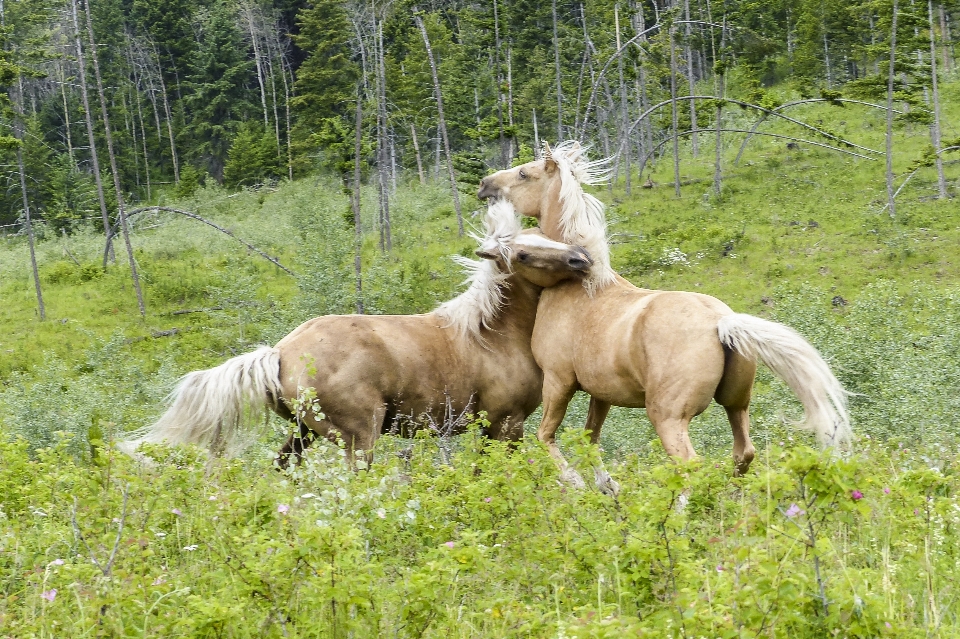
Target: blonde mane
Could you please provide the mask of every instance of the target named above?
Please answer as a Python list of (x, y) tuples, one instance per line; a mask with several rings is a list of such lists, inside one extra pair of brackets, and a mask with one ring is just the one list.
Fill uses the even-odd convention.
[[(504, 289), (511, 272), (502, 270), (495, 260), (475, 260), (460, 256), (453, 256), (453, 260), (460, 265), (468, 276), (464, 283), (468, 284), (468, 289), (455, 298), (440, 305), (434, 312), (451, 326), (461, 338), (469, 337), (483, 343), (481, 332), (483, 328), (489, 328), (498, 315), (504, 303)], [(511, 248), (507, 245), (521, 230), (520, 221), (512, 204), (505, 201), (495, 201), (489, 206), (484, 219), (486, 232), (483, 237), (471, 234), (478, 241), (482, 250), (489, 252), (499, 252), (509, 266)]]
[(550, 156), (558, 165), (561, 183), (559, 198), (561, 207), (560, 227), (565, 243), (583, 246), (595, 261), (590, 276), (583, 282), (588, 292), (592, 293), (615, 281), (616, 273), (610, 265), (609, 247), (606, 235), (605, 206), (599, 199), (583, 191), (582, 184), (597, 184), (606, 181), (609, 175), (608, 160), (587, 161), (584, 149), (577, 141), (566, 141), (549, 150)]

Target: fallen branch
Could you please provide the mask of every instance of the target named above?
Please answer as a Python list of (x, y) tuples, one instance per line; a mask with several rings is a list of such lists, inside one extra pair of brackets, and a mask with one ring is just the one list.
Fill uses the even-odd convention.
[[(820, 102), (829, 102), (833, 103), (838, 102), (858, 104), (875, 108), (880, 109), (885, 111), (887, 107), (880, 105), (863, 101), (844, 98), (815, 98), (786, 103), (771, 110), (771, 113), (776, 113), (789, 107), (805, 104)], [(755, 124), (743, 142), (734, 161), (734, 165), (738, 165), (747, 144), (755, 133), (757, 128), (766, 120), (769, 114), (764, 113), (761, 117)], [(897, 109), (891, 109), (897, 113), (902, 114), (903, 112)]]
[[(875, 160), (876, 158), (867, 156), (845, 149), (804, 139), (778, 134), (762, 132), (757, 132), (756, 134), (799, 142), (816, 146), (846, 154), (862, 159)], [(644, 157), (640, 167), (641, 176), (648, 160), (665, 144), (672, 141), (672, 136), (658, 143), (650, 152), (649, 151)], [(749, 133), (749, 131), (738, 129), (721, 129), (721, 132)], [(694, 130), (688, 130), (678, 134), (678, 137), (693, 134)]]
[(169, 314), (173, 315), (180, 315), (196, 313), (200, 313), (223, 310), (223, 306), (215, 306), (210, 308), (198, 309), (185, 309), (174, 311)]
[[(277, 259), (258, 249), (249, 243), (233, 234), (232, 232), (194, 213), (170, 207), (162, 206), (149, 206), (131, 210), (126, 212), (127, 219), (143, 212), (152, 210), (169, 212), (178, 214), (201, 222), (231, 237), (244, 245), (250, 250), (256, 253), (290, 275), (296, 277), (295, 273), (281, 264)], [(115, 235), (117, 226), (113, 226), (110, 230), (110, 239)]]

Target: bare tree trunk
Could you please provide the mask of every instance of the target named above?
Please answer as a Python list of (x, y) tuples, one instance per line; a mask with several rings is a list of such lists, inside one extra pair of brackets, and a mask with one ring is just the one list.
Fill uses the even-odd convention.
[(356, 101), (355, 124), (355, 148), (353, 190), (351, 201), (354, 220), (354, 257), (356, 308), (357, 314), (364, 314), (364, 309), (362, 286), (362, 262), (361, 258), (362, 248), (361, 199), (361, 163), (362, 141), (362, 83), (358, 83)]
[(281, 49), (279, 54), (281, 61), (281, 75), (284, 87), (285, 111), (285, 121), (288, 173), (288, 177), (292, 182), (293, 178), (292, 142), (291, 135), (290, 90), (287, 78), (287, 63), (284, 51)]
[[(91, 60), (93, 65), (101, 109), (109, 159), (116, 193), (121, 230), (126, 247), (131, 270), (131, 274), (141, 316), (145, 317), (145, 307), (137, 268), (129, 235), (127, 220), (125, 215), (123, 195), (113, 147), (112, 134), (106, 100), (99, 70), (98, 57), (92, 24), (89, 0), (87, 0), (85, 7), (87, 30), (89, 39)], [(108, 227), (107, 245), (110, 245), (112, 238)]]
[(532, 118), (534, 138), (534, 152), (535, 156), (539, 156), (541, 145), (538, 130), (538, 125), (536, 113), (536, 109), (533, 109), (532, 114)]
[(141, 132), (141, 137), (143, 156), (145, 164), (145, 173), (147, 193), (147, 201), (152, 200), (150, 169), (150, 162), (146, 138), (147, 136), (142, 110), (142, 101), (140, 93), (141, 89), (141, 84), (140, 77), (136, 70), (136, 66), (133, 55), (133, 51), (130, 51), (130, 58), (131, 68), (134, 72), (135, 90), (137, 109)]
[(677, 198), (681, 197), (680, 178), (680, 164), (678, 142), (678, 116), (676, 87), (677, 83), (677, 65), (674, 27), (671, 24), (669, 34), (670, 56), (671, 74), (670, 79), (671, 101), (671, 111), (672, 123), (674, 172), (675, 182), (675, 192)]
[(65, 86), (66, 82), (65, 75), (65, 66), (66, 62), (65, 60), (60, 63), (60, 86), (64, 111), (65, 137), (72, 172), (76, 170), (76, 164), (73, 147), (69, 108)]
[(942, 1), (939, 4), (939, 18), (941, 30), (942, 51), (943, 69), (945, 73), (950, 73), (951, 69), (950, 46), (950, 35), (947, 23), (945, 10)]
[(893, 0), (893, 11), (890, 44), (890, 56), (888, 76), (887, 99), (886, 140), (886, 185), (890, 218), (896, 218), (895, 203), (894, 179), (892, 159), (893, 147), (892, 135), (893, 131), (893, 98), (895, 71), (897, 25), (898, 13), (898, 0)]
[(412, 121), (410, 125), (413, 147), (414, 147), (419, 179), (421, 185), (426, 184), (426, 179), (417, 135), (415, 125)]
[(931, 89), (934, 109), (934, 121), (931, 130), (932, 143), (934, 148), (938, 182), (938, 198), (944, 198), (948, 196), (941, 154), (941, 119), (936, 60), (937, 58), (934, 17), (932, 0), (928, 0), (928, 7), (930, 42)]
[(498, 4), (497, 0), (493, 0), (494, 25), (495, 29), (495, 63), (494, 76), (496, 84), (496, 95), (499, 133), (500, 163), (501, 168), (506, 168), (509, 164), (509, 160), (506, 145), (506, 139), (504, 125), (503, 102), (503, 96), (502, 87), (503, 81), (501, 73), (501, 45), (499, 27), (499, 19)]
[[(623, 56), (618, 56), (618, 75), (620, 100), (621, 122), (621, 136), (627, 135), (629, 128), (629, 101), (623, 73)], [(625, 191), (627, 195), (631, 195), (631, 173), (630, 156), (631, 146), (628, 142), (627, 144), (622, 145), (625, 176)], [(619, 16), (619, 3), (615, 7), (615, 15), (616, 43), (618, 52), (621, 47)]]
[(832, 80), (832, 70), (829, 52), (827, 32), (826, 24), (824, 22), (823, 27), (823, 42), (825, 58), (826, 76), (827, 89), (832, 88), (833, 81)]
[(154, 53), (156, 57), (157, 69), (157, 74), (159, 81), (166, 119), (174, 174), (175, 184), (179, 184), (180, 179), (179, 166), (175, 143), (175, 139), (173, 129), (173, 120), (168, 98), (166, 86), (163, 77), (163, 71), (160, 62), (159, 55), (154, 48)]
[(511, 129), (511, 134), (509, 138), (509, 151), (508, 155), (511, 162), (515, 154), (516, 138), (516, 134), (514, 130), (513, 94), (512, 87), (512, 49), (508, 45), (507, 54), (507, 90), (508, 122)]
[(386, 94), (385, 85), (384, 58), (382, 34), (382, 22), (377, 26), (375, 22), (377, 42), (376, 53), (376, 73), (377, 109), (378, 119), (377, 128), (378, 132), (377, 159), (380, 214), (380, 251), (388, 251), (392, 249), (392, 244), (389, 208), (389, 196), (387, 172), (388, 154), (387, 149)]
[(71, 4), (74, 27), (75, 45), (77, 56), (82, 99), (93, 173), (107, 241), (107, 250), (104, 260), (104, 269), (109, 261), (115, 261), (115, 256), (110, 238), (111, 228), (103, 187), (98, 154), (96, 146), (94, 128), (88, 93), (88, 85), (86, 79), (86, 63), (81, 42), (80, 29), (77, 8), (77, 0), (72, 0)]
[[(696, 91), (693, 61), (693, 53), (691, 45), (692, 31), (691, 33), (689, 0), (684, 0), (684, 13), (687, 23), (685, 26), (685, 35), (686, 39), (685, 48), (685, 54), (687, 65), (688, 87), (690, 96), (696, 95)], [(696, 100), (689, 100), (692, 133), (691, 134), (692, 154), (693, 158), (697, 158), (699, 153), (698, 130), (698, 126), (696, 114)]]
[(557, 142), (564, 140), (563, 129), (562, 91), (560, 58), (558, 32), (558, 24), (556, 0), (552, 0), (552, 11), (553, 41), (554, 49), (556, 82), (557, 102), (558, 111), (557, 116)]
[(259, 34), (256, 28), (253, 12), (253, 8), (249, 2), (241, 2), (241, 11), (247, 23), (251, 39), (252, 46), (254, 53), (257, 76), (261, 98), (265, 131), (269, 129), (268, 109), (267, 102), (262, 60), (259, 43)]
[[(45, 306), (43, 300), (35, 250), (35, 239), (32, 224), (26, 180), (25, 167), (22, 152), (22, 147), (17, 145), (17, 159), (23, 206), (25, 228), (27, 232), (32, 272), (38, 304), (39, 315), (41, 321), (45, 321)], [(24, 136), (22, 120), (23, 116), (23, 88), (22, 76), (19, 80), (19, 99), (16, 105), (18, 115), (14, 129), (17, 139), (22, 141)]]
[(434, 58), (425, 26), (418, 10), (414, 8), (414, 18), (423, 38), (428, 59), (431, 68), (435, 97), (437, 101), (439, 124), (447, 162), (450, 182), (458, 224), (458, 233), (461, 238), (464, 234), (464, 227), (457, 185), (455, 176), (444, 114), (441, 86), (440, 85), (436, 62)]

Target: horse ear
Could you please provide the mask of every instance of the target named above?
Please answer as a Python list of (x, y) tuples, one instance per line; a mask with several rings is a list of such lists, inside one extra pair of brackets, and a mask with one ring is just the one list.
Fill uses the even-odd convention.
[(557, 168), (557, 164), (553, 157), (551, 148), (548, 142), (544, 139), (543, 146), (543, 153), (544, 167), (548, 174), (552, 174)]
[(552, 159), (552, 150), (548, 142), (545, 139), (543, 142), (543, 157), (546, 159)]
[(495, 260), (499, 258), (499, 254), (481, 247), (474, 252), (479, 258), (490, 260)]

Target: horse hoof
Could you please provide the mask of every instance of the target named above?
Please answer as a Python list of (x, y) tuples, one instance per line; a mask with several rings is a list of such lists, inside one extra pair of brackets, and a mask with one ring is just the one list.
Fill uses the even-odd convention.
[(561, 473), (560, 478), (562, 482), (573, 488), (580, 490), (585, 489), (586, 486), (584, 481), (578, 472), (572, 468), (567, 468)]
[(620, 485), (605, 471), (597, 472), (596, 481), (596, 485), (600, 492), (611, 497), (616, 498), (620, 491)]

